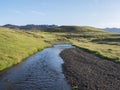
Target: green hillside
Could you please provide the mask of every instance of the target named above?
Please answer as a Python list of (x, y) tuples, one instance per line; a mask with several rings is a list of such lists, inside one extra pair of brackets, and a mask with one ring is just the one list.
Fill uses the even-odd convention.
[(87, 26), (59, 26), (61, 27), (53, 28), (49, 28), (46, 30), (53, 32), (67, 32), (71, 33), (69, 32), (73, 33), (77, 33), (80, 32), (78, 33), (82, 32), (80, 33), (85, 32), (105, 32), (105, 31), (98, 28)]
[(40, 32), (39, 33), (30, 31), (25, 31), (13, 30), (5, 28), (0, 28), (0, 70), (2, 70), (7, 67), (9, 67), (20, 62), (25, 58), (40, 50), (44, 49), (44, 48), (49, 46), (52, 44), (46, 40), (47, 37), (49, 41), (50, 41), (54, 40), (54, 36), (48, 35), (48, 33)]
[(116, 34), (110, 33), (100, 29), (92, 27), (86, 26), (61, 26), (63, 27), (59, 27), (51, 30), (51, 32), (52, 32), (58, 36), (60, 36), (66, 38), (68, 40), (74, 45), (80, 48), (85, 50), (90, 51), (96, 55), (101, 56), (99, 57), (105, 58), (110, 60), (114, 60), (115, 62), (119, 62), (120, 60), (120, 34)]
[(62, 27), (53, 28), (45, 30), (15, 30), (4, 28), (0, 28), (0, 70), (2, 70), (4, 69), (20, 62), (26, 58), (34, 53), (39, 51), (54, 44), (61, 43), (70, 43), (76, 46), (85, 50), (90, 51), (95, 54), (103, 58), (112, 59), (110, 60), (119, 61), (120, 59), (120, 36), (119, 34), (115, 34), (109, 33), (97, 28), (85, 26), (79, 27), (81, 26), (60, 26)]

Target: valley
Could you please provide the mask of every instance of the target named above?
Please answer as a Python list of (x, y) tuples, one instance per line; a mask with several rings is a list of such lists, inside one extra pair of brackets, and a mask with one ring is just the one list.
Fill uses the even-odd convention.
[[(74, 83), (71, 81), (69, 75), (70, 70), (73, 70), (72, 72), (76, 72), (77, 68), (75, 68), (74, 68), (74, 64), (69, 63), (66, 58), (67, 58), (73, 63), (75, 62), (79, 62), (78, 64), (80, 64), (79, 59), (78, 61), (73, 61), (76, 60), (74, 56), (78, 57), (78, 58), (82, 56), (79, 56), (83, 54), (78, 52), (80, 51), (81, 49), (84, 54), (82, 57), (84, 57), (82, 60), (84, 59), (86, 63), (90, 61), (92, 63), (94, 62), (91, 60), (94, 59), (95, 59), (94, 63), (95, 62), (100, 62), (100, 60), (105, 60), (106, 64), (102, 66), (100, 65), (103, 63), (98, 64), (100, 68), (106, 67), (111, 70), (110, 68), (116, 68), (112, 66), (108, 67), (107, 66), (108, 63), (108, 66), (110, 61), (115, 66), (119, 68), (115, 69), (115, 70), (119, 69), (120, 57), (120, 34), (116, 34), (108, 32), (105, 31), (98, 28), (91, 27), (87, 26), (61, 26), (53, 28), (48, 28), (44, 30), (25, 30), (13, 29), (2, 27), (0, 27), (0, 75), (4, 75), (7, 71), (8, 73), (10, 68), (14, 68), (20, 65), (25, 62), (29, 62), (29, 60), (26, 61), (26, 59), (34, 54), (43, 50), (46, 48), (51, 47), (54, 45), (69, 44), (73, 45), (74, 47), (78, 49), (78, 51), (75, 50), (75, 51), (71, 49), (69, 52), (69, 49), (67, 54), (67, 50), (63, 51), (62, 56), (61, 56), (65, 62), (65, 64), (63, 64), (63, 74), (64, 72), (66, 78), (70, 84), (72, 89), (75, 90), (79, 90), (82, 86), (81, 87), (78, 83), (76, 84), (77, 81)], [(91, 89), (89, 88), (91, 87), (87, 86), (82, 90), (97, 90), (95, 89)], [(86, 67), (77, 67), (83, 69), (86, 69), (88, 66), (85, 64)], [(105, 86), (101, 84), (101, 86), (97, 85), (100, 89), (104, 87)], [(89, 54), (93, 56), (92, 59), (87, 57)], [(106, 88), (111, 84), (105, 84), (107, 85), (105, 90), (109, 90), (109, 88)], [(114, 74), (113, 72), (114, 70), (112, 71), (107, 73), (107, 74), (112, 73)], [(96, 66), (93, 68), (99, 69), (98, 66)], [(98, 69), (94, 72), (99, 73), (99, 71)], [(95, 88), (94, 84), (94, 80), (93, 82), (93, 87), (91, 88)], [(89, 79), (89, 74), (88, 76), (88, 80), (87, 77), (85, 77), (88, 81)], [(74, 69), (71, 69), (69, 70), (69, 66)], [(109, 76), (108, 78), (105, 79), (111, 80)], [(75, 60), (71, 61), (72, 57)], [(74, 81), (74, 77), (71, 77), (73, 80)], [(45, 89), (45, 90), (49, 90), (49, 88)], [(117, 78), (120, 78), (116, 76), (114, 76)], [(117, 71), (115, 71), (115, 74), (116, 74)], [(5, 81), (5, 82), (9, 82), (10, 83), (9, 81)], [(1, 81), (1, 85), (3, 86), (2, 83)], [(81, 83), (85, 83), (83, 82), (78, 82)], [(70, 56), (71, 58), (70, 60), (69, 58)], [(103, 78), (104, 76), (103, 74), (103, 76), (101, 75)], [(101, 82), (103, 81), (101, 78)], [(118, 87), (116, 86), (116, 88), (120, 88)], [(17, 89), (15, 90), (18, 90), (18, 88), (16, 87)], [(55, 89), (53, 90), (57, 90), (59, 89)], [(99, 59), (96, 60), (98, 57)], [(113, 89), (110, 90), (114, 90), (114, 87)], [(116, 63), (117, 65), (117, 66), (115, 65)], [(67, 70), (65, 69), (66, 67), (67, 69)], [(87, 71), (84, 72), (87, 73)], [(99, 76), (101, 74), (97, 75)], [(86, 84), (89, 85), (89, 84), (90, 83)], [(70, 54), (73, 53), (72, 55)], [(87, 58), (86, 60), (85, 57)], [(31, 66), (32, 68), (32, 63)], [(28, 73), (27, 71), (26, 74)], [(75, 74), (70, 74), (73, 75)], [(2, 89), (5, 90), (7, 89)], [(25, 90), (27, 89), (22, 89)]]

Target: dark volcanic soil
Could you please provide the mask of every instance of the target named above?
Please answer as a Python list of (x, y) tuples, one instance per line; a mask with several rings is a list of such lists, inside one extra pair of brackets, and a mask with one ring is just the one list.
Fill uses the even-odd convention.
[(65, 63), (63, 65), (63, 70), (69, 83), (72, 85), (73, 89), (74, 90), (120, 90), (120, 64), (112, 62), (113, 61), (104, 60), (97, 57), (96, 56), (82, 50), (75, 48), (71, 49), (67, 49), (63, 51), (62, 50), (61, 56), (64, 60)]

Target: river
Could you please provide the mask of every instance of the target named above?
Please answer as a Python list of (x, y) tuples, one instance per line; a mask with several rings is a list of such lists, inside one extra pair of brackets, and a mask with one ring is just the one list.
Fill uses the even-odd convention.
[(59, 55), (61, 51), (67, 48), (72, 48), (74, 47), (68, 44), (62, 44), (60, 45), (54, 45), (53, 47), (42, 50), (44, 51), (39, 52), (36, 54), (30, 57), (26, 60), (19, 64), (11, 68), (4, 72), (0, 78), (0, 90), (71, 90), (71, 88), (69, 84), (67, 82), (63, 73), (62, 68), (63, 61)]

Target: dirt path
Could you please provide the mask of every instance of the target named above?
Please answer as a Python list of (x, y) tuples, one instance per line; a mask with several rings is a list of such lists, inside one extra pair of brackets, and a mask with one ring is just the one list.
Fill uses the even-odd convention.
[(76, 48), (72, 49), (67, 49), (65, 50), (60, 54), (63, 59), (64, 59), (65, 63), (63, 65), (63, 69), (67, 79), (68, 79), (68, 81), (72, 86), (74, 89), (72, 90), (120, 90), (120, 64), (112, 62), (113, 61), (104, 60), (97, 57), (91, 54), (79, 49), (75, 49)]

